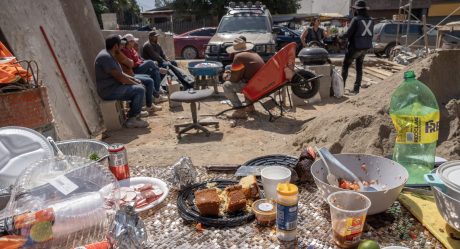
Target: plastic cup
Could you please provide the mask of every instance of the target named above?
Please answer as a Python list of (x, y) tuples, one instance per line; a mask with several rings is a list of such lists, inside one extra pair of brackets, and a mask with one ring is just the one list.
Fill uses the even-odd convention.
[(280, 166), (271, 166), (266, 168), (262, 169), (261, 173), (261, 177), (265, 195), (265, 198), (268, 199), (276, 200), (277, 198), (277, 187), (278, 183), (281, 183), (290, 182), (291, 175), (291, 171), (288, 168)]
[(353, 248), (359, 244), (368, 209), (371, 205), (371, 201), (365, 196), (357, 192), (351, 191), (339, 191), (329, 195), (327, 199), (330, 207), (333, 235), (334, 242), (341, 248)]

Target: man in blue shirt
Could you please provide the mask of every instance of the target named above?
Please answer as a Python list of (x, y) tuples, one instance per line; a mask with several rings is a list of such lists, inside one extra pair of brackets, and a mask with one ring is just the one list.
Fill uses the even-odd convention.
[(95, 68), (97, 92), (103, 100), (119, 100), (130, 101), (130, 109), (128, 113), (128, 119), (125, 124), (126, 127), (131, 128), (144, 128), (148, 127), (148, 123), (144, 120), (140, 119), (140, 116), (146, 92), (145, 88), (140, 80), (123, 73), (122, 69), (118, 62), (115, 60), (115, 56), (120, 53), (121, 39), (118, 35), (110, 35), (105, 39), (106, 47), (107, 48), (100, 51), (95, 60)]

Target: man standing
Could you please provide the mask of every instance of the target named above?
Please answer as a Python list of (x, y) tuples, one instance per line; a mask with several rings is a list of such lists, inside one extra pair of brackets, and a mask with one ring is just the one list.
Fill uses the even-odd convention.
[[(261, 57), (251, 49), (255, 46), (251, 43), (247, 43), (245, 37), (239, 37), (234, 40), (233, 45), (226, 49), (227, 53), (234, 57), (230, 72), (226, 70), (223, 77), (226, 82), (223, 84), (224, 94), (231, 102), (234, 107), (241, 107), (242, 104), (237, 95), (256, 73), (265, 63)], [(252, 108), (246, 110), (244, 109), (238, 109), (232, 114), (231, 118), (242, 119), (247, 118), (247, 112), (254, 110), (252, 105)]]
[(145, 42), (143, 46), (142, 53), (142, 57), (147, 60), (151, 60), (157, 62), (159, 66), (164, 68), (168, 66), (170, 64), (177, 67), (177, 63), (174, 61), (169, 61), (158, 42), (158, 38), (159, 34), (155, 31), (151, 31), (149, 34), (149, 41)]
[(355, 95), (359, 93), (362, 79), (364, 58), (369, 48), (372, 48), (373, 28), (373, 22), (367, 12), (368, 8), (364, 0), (358, 0), (353, 7), (355, 14), (347, 31), (347, 32), (340, 37), (348, 38), (348, 50), (345, 56), (342, 69), (342, 77), (345, 85), (349, 68), (353, 61), (356, 60), (356, 79), (353, 90), (350, 94)]
[[(110, 35), (105, 39), (106, 48), (100, 51), (95, 60), (95, 68), (97, 92), (103, 100), (121, 100), (130, 101), (130, 109), (128, 113), (128, 119), (125, 124), (126, 127), (131, 128), (143, 128), (148, 127), (148, 123), (140, 118), (141, 111), (146, 92), (144, 87), (141, 83), (141, 81), (123, 73), (119, 64), (115, 59), (116, 55), (120, 53), (121, 40), (118, 35)], [(153, 86), (149, 88), (153, 90)]]

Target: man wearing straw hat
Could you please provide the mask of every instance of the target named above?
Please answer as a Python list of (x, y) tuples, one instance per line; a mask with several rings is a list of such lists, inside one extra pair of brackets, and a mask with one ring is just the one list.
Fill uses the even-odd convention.
[(373, 23), (372, 19), (367, 12), (368, 8), (365, 1), (361, 0), (357, 0), (352, 8), (354, 9), (354, 16), (347, 31), (341, 38), (348, 38), (348, 43), (347, 52), (344, 59), (342, 70), (342, 77), (345, 85), (350, 65), (356, 60), (356, 79), (353, 90), (349, 95), (355, 95), (359, 93), (362, 79), (364, 58), (369, 48), (372, 48), (373, 28)]
[[(223, 78), (226, 82), (223, 84), (224, 94), (230, 101), (234, 107), (240, 107), (242, 104), (236, 93), (240, 93), (245, 85), (260, 68), (265, 64), (262, 58), (258, 54), (253, 51), (254, 44), (246, 42), (246, 38), (244, 36), (240, 36), (233, 41), (233, 45), (226, 49), (227, 53), (233, 57), (233, 62), (230, 69), (225, 71)], [(251, 106), (246, 109), (236, 109), (230, 118), (243, 119), (247, 118), (247, 112), (253, 112), (255, 107)]]

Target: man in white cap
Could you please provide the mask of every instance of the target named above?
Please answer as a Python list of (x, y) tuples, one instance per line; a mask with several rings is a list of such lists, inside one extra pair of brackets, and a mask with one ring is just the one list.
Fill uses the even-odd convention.
[[(238, 37), (233, 41), (233, 45), (226, 49), (227, 53), (233, 57), (233, 62), (230, 70), (225, 71), (223, 78), (226, 81), (223, 85), (225, 95), (230, 101), (234, 107), (240, 107), (242, 104), (237, 94), (241, 92), (244, 86), (265, 63), (261, 57), (251, 49), (255, 46), (251, 43), (247, 43), (245, 37)], [(231, 118), (236, 118), (243, 119), (247, 118), (247, 113), (254, 110), (251, 105), (251, 108), (245, 109), (238, 109), (232, 114)]]
[(133, 62), (132, 70), (134, 74), (139, 75), (148, 75), (154, 82), (154, 90), (155, 100), (157, 103), (167, 101), (166, 97), (159, 95), (163, 92), (160, 86), (161, 81), (161, 77), (159, 67), (155, 65), (155, 63), (151, 60), (143, 60), (139, 55), (135, 48), (134, 49), (135, 45), (139, 39), (135, 37), (131, 34), (125, 34), (122, 39), (126, 40), (126, 45), (121, 48), (122, 53), (127, 57)]

